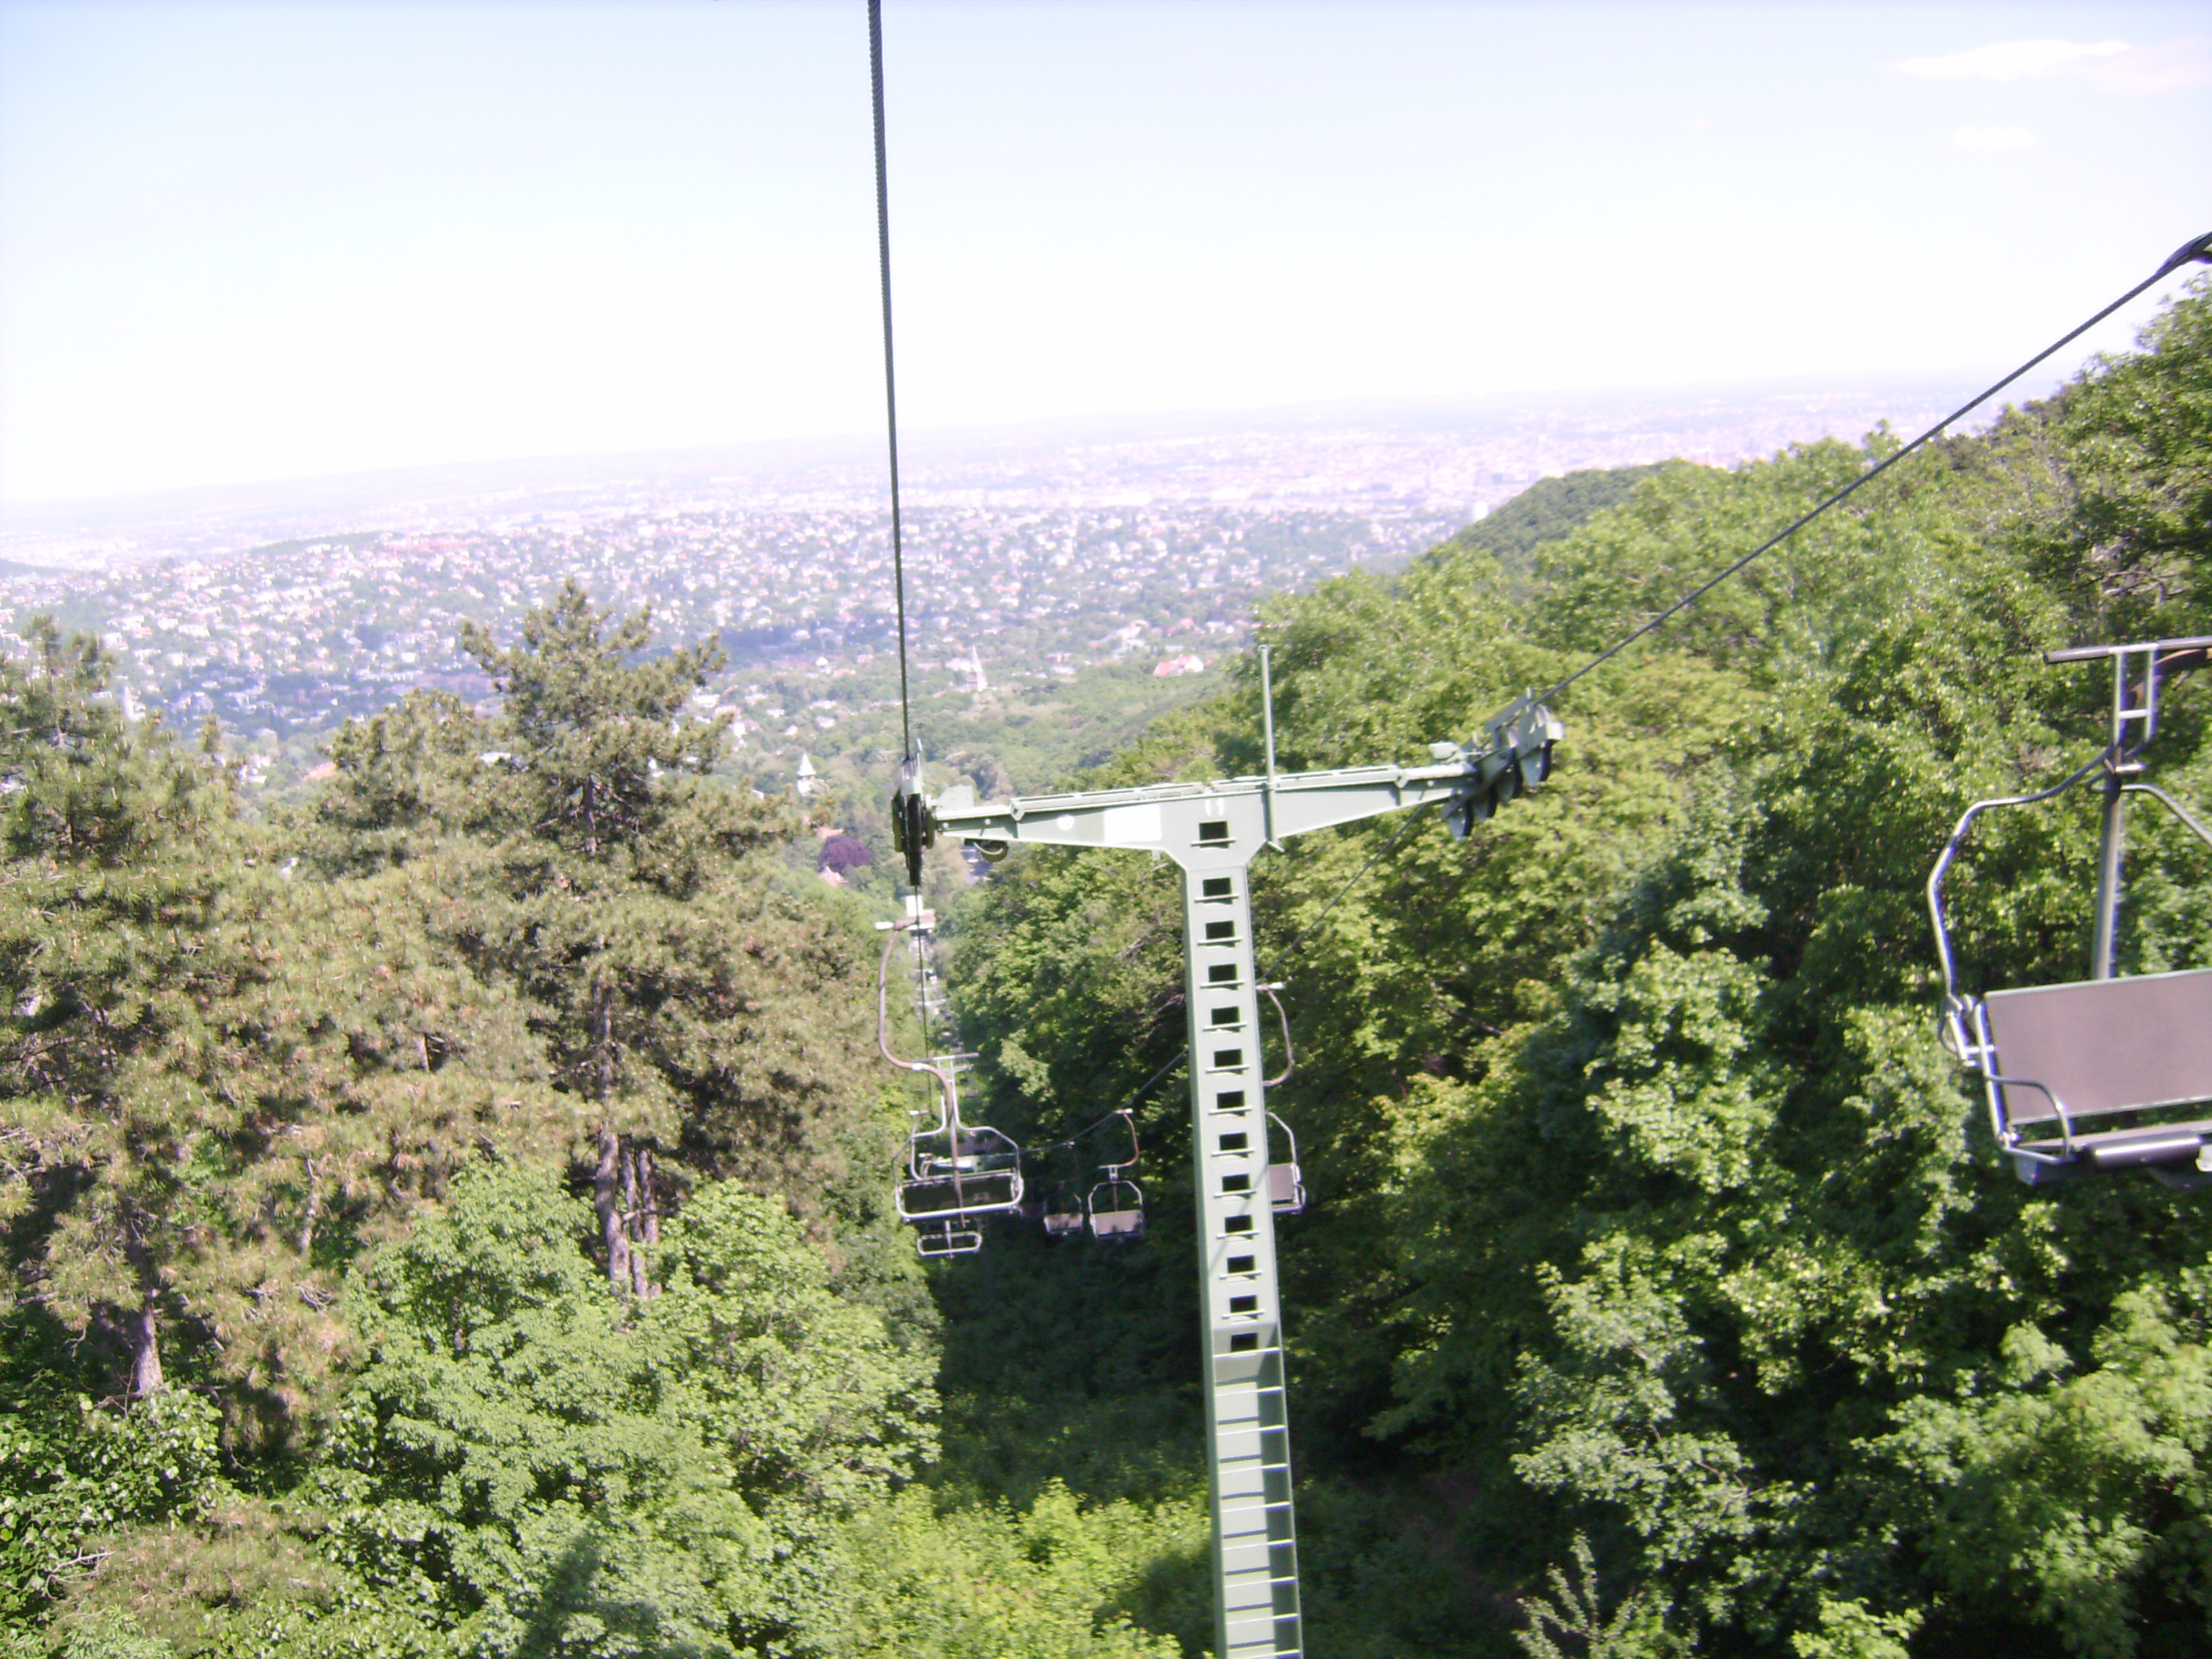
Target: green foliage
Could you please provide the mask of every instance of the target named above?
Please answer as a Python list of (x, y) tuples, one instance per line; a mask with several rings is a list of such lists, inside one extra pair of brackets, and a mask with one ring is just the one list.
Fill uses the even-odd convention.
[(1210, 1550), (1207, 1516), (1195, 1503), (1146, 1507), (1125, 1501), (1085, 1512), (1065, 1486), (1048, 1486), (1024, 1514), (987, 1504), (939, 1512), (919, 1491), (874, 1513), (860, 1527), (854, 1542), (872, 1566), (852, 1651), (889, 1659), (1181, 1659), (1184, 1648), (1171, 1637), (1147, 1633), (1133, 1624), (1122, 1609), (1150, 1565), (1162, 1557), (1194, 1557)]
[(760, 1553), (757, 1525), (620, 1327), (621, 1307), (579, 1248), (591, 1222), (581, 1208), (523, 1176), (496, 1176), (457, 1185), (453, 1218), (432, 1224), (373, 1266), (355, 1291), (374, 1357), (343, 1417), (325, 1482), (339, 1559), (370, 1580), (436, 1607), (444, 1621), (463, 1626), (463, 1645), (497, 1651), (568, 1649), (586, 1654), (648, 1651), (662, 1638), (727, 1652), (720, 1628), (729, 1616), (708, 1583)]
[(228, 1495), (209, 1505), (198, 1519), (139, 1528), (115, 1538), (97, 1577), (72, 1595), (33, 1652), (76, 1658), (226, 1659), (238, 1654), (300, 1659), (459, 1659), (450, 1632), (426, 1623), (406, 1603), (381, 1595), (335, 1564), (325, 1547), (325, 1519), (313, 1510)]
[[(1915, 458), (1559, 702), (1570, 733), (1547, 788), (1461, 844), (1419, 829), (1334, 909), (1333, 899), (1395, 825), (1305, 838), (1254, 869), (1262, 969), (1288, 980), (1299, 1071), (1274, 1100), (1297, 1127), (1314, 1210), (1282, 1231), (1305, 1508), (1434, 1470), (1462, 1493), (1455, 1567), (1478, 1586), (1452, 1628), (1482, 1650), (1782, 1654), (2196, 1650), (2212, 1611), (2200, 1497), (2203, 1200), (2125, 1177), (2032, 1194), (2010, 1179), (1935, 1036), (1923, 882), (1966, 802), (2054, 781), (2102, 742), (2104, 684), (2039, 656), (2076, 639), (2187, 635), (2212, 627), (2202, 582), (2212, 295), (2202, 286), (2153, 325), (2142, 354), (2097, 366), (2057, 398)], [(1285, 766), (1408, 759), (1607, 644), (1894, 447), (1883, 432), (1860, 446), (1820, 443), (1731, 473), (1671, 463), (1539, 547), (1526, 599), (1467, 537), (1388, 583), (1356, 576), (1275, 608), (1277, 727)], [(1135, 860), (1018, 854), (962, 914), (956, 975), (971, 1040), (997, 1066), (1003, 1117), (1054, 1127), (1114, 1101), (1181, 1046), (1173, 881)], [(1980, 825), (1948, 894), (1963, 962), (1982, 988), (2079, 977), (2094, 876), (2089, 803), (2072, 800)], [(2137, 814), (2121, 955), (2130, 971), (2202, 965), (2212, 944), (2212, 860), (2177, 826)], [(1255, 769), (1257, 688), (1246, 676), (1230, 696), (1112, 771), (1111, 779)], [(2212, 794), (2200, 684), (2171, 692), (2156, 774), (2185, 801)], [(1040, 1274), (1023, 1289), (1103, 1345), (1164, 1352), (1129, 1315), (1111, 1326)], [(1180, 1249), (1179, 1178), (1152, 1164), (1159, 1237)], [(1177, 1158), (1176, 1102), (1147, 1107), (1147, 1157)], [(1520, 1626), (1474, 1611), (1519, 1601)]]
[(1464, 549), (1485, 552), (1516, 579), (1525, 579), (1532, 569), (1536, 550), (1544, 544), (1565, 538), (1596, 513), (1622, 503), (1642, 481), (1661, 471), (1657, 464), (1583, 471), (1540, 479), (1437, 550), (1430, 557), (1449, 557)]
[(1170, 1516), (1185, 1550), (1203, 1516), (1122, 1504), (1086, 1516), (1063, 1488), (1048, 1487), (1019, 1516), (988, 1504), (939, 1516), (919, 1490), (884, 1505), (890, 1485), (934, 1452), (928, 1360), (894, 1343), (881, 1316), (834, 1296), (823, 1263), (780, 1206), (727, 1185), (700, 1190), (661, 1245), (665, 1291), (641, 1305), (624, 1304), (585, 1255), (591, 1214), (527, 1170), (495, 1169), (464, 1176), (441, 1216), (374, 1257), (349, 1291), (373, 1353), (349, 1399), (325, 1484), (337, 1558), (371, 1583), (435, 1609), (467, 1652), (1149, 1655), (1167, 1650), (1099, 1610), (1128, 1584)]
[(1587, 1539), (1577, 1534), (1572, 1546), (1573, 1575), (1554, 1565), (1547, 1574), (1549, 1594), (1530, 1597), (1524, 1607), (1528, 1628), (1516, 1632), (1516, 1638), (1532, 1659), (1639, 1659), (1674, 1646), (1654, 1624), (1650, 1607), (1641, 1592), (1627, 1596), (1607, 1613), (1595, 1562)]
[[(117, 720), (89, 643), (0, 667), (0, 695), (14, 702), (0, 932), (12, 1017), (0, 1037), (7, 1260), (21, 1291), (7, 1340), (29, 1410), (10, 1448), (14, 1607), (52, 1626), (65, 1645), (413, 1652), (446, 1647), (492, 1616), (518, 1576), (549, 1575), (522, 1599), (576, 1643), (621, 1645), (636, 1630), (726, 1630), (732, 1607), (827, 1594), (840, 1519), (930, 1454), (929, 1312), (871, 1193), (890, 1146), (883, 1089), (865, 1066), (859, 918), (787, 886), (763, 859), (799, 824), (787, 808), (700, 781), (722, 733), (676, 720), (704, 656), (633, 662), (637, 621), (613, 626), (571, 591), (507, 651), (477, 641), (509, 690), (512, 719), (489, 726), (447, 697), (424, 696), (340, 735), (338, 778), (313, 817), (264, 835), (235, 821), (220, 763)], [(239, 1480), (267, 1493), (347, 1474), (367, 1383), (335, 1402), (356, 1372), (401, 1392), (386, 1341), (404, 1300), (341, 1291), (349, 1266), (454, 1236), (416, 1228), (474, 1190), (472, 1165), (533, 1167), (603, 1142), (615, 1111), (632, 1141), (596, 1192), (637, 1267), (618, 1282), (648, 1308), (635, 1323), (566, 1234), (555, 1284), (526, 1280), (542, 1382), (592, 1381), (610, 1435), (575, 1453), (586, 1498), (617, 1518), (579, 1535), (606, 1561), (550, 1553), (568, 1497), (513, 1511), (506, 1534), (466, 1530), (488, 1584), (390, 1566), (362, 1539), (399, 1546), (434, 1501), (368, 1454), (370, 1498), (331, 1521), (240, 1494), (222, 1505), (78, 1501), (84, 1481), (118, 1478), (56, 1429), (52, 1401), (125, 1384), (144, 1396), (120, 1421), (180, 1412), (224, 1439)], [(416, 1355), (417, 1408), (451, 1407), (459, 1435), (481, 1372), (439, 1373)], [(784, 1190), (813, 1221), (810, 1241), (780, 1205), (711, 1183), (725, 1170)], [(298, 1581), (288, 1625), (237, 1587)], [(623, 1394), (677, 1373), (699, 1378), (674, 1406)], [(520, 1389), (508, 1415), (528, 1424), (561, 1403)], [(740, 1595), (729, 1565), (746, 1551), (771, 1561)], [(632, 1514), (599, 1488), (660, 1494)], [(644, 1599), (602, 1606), (610, 1577)], [(514, 1241), (477, 1208), (488, 1249)], [(503, 1283), (480, 1262), (469, 1296)], [(672, 1217), (699, 1182), (696, 1217)], [(148, 1589), (118, 1600), (119, 1571)]]
[(107, 1553), (100, 1540), (133, 1523), (196, 1515), (219, 1491), (216, 1440), (220, 1415), (204, 1401), (189, 1395), (165, 1394), (113, 1411), (83, 1399), (31, 1401), (0, 1420), (0, 1617), (21, 1618), (51, 1596), (91, 1577)]
[[(948, 852), (928, 872), (991, 1120), (1045, 1146), (1129, 1102), (1143, 1142), (1149, 1236), (1110, 1253), (1000, 1226), (982, 1256), (922, 1274), (884, 1203), (904, 1100), (872, 1058), (872, 876), (831, 895), (811, 875), (830, 811), (728, 787), (720, 725), (686, 714), (713, 648), (647, 656), (647, 620), (605, 614), (569, 588), (507, 641), (467, 636), (506, 699), (496, 716), (426, 693), (338, 734), (330, 787), (295, 819), (241, 823), (214, 732), (196, 749), (117, 717), (98, 647), (43, 624), (0, 673), (0, 1654), (461, 1657), (477, 1655), (1195, 1656), (1212, 1626), (1188, 1176), (1177, 874), (1139, 857), (1019, 852), (973, 893)], [(2126, 356), (1981, 434), (1930, 448), (1559, 700), (1569, 732), (1547, 788), (1462, 841), (1392, 823), (1300, 838), (1254, 872), (1262, 966), (1285, 980), (1297, 1070), (1271, 1102), (1297, 1126), (1312, 1206), (1282, 1231), (1309, 1633), (1317, 1653), (1899, 1659), (1961, 1652), (2178, 1655), (2208, 1640), (2212, 1287), (2199, 1195), (2118, 1177), (2029, 1191), (2011, 1179), (1934, 1035), (1923, 882), (1963, 805), (2057, 779), (2101, 743), (2104, 686), (2039, 654), (2075, 640), (2210, 632), (2212, 294), (2198, 285)], [(1361, 574), (1267, 608), (1283, 765), (1421, 759), (1527, 688), (1550, 684), (1892, 448), (1881, 432), (1727, 471), (1682, 464), (1559, 481), (1388, 580)], [(1243, 664), (1195, 686), (1105, 686), (1082, 708), (975, 709), (951, 763), (993, 793), (1018, 753), (1109, 785), (1257, 769), (1257, 676)], [(1978, 988), (2076, 976), (2088, 931), (2090, 808), (2073, 799), (1979, 825), (1948, 892), (1962, 963)], [(2212, 855), (2148, 811), (2133, 821), (2121, 957), (2130, 972), (2212, 962)], [(2171, 693), (2155, 778), (2185, 801), (2212, 798), (2203, 684)], [(1084, 1182), (1107, 1153), (1080, 1139), (1037, 1179)]]

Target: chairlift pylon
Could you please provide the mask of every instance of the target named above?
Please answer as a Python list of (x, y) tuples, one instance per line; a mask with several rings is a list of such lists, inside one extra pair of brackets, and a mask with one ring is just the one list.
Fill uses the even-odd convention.
[[(1973, 802), (1960, 817), (1928, 879), (1927, 896), (1945, 987), (1942, 1038), (1965, 1067), (1982, 1079), (1994, 1133), (2021, 1179), (2033, 1186), (2090, 1170), (2141, 1167), (2167, 1184), (2189, 1188), (2212, 1183), (2212, 1119), (2202, 1115), (2212, 1099), (2212, 969), (2117, 977), (2115, 953), (2127, 797), (2142, 793), (2159, 801), (2209, 847), (2212, 835), (2183, 804), (2142, 780), (2144, 751), (2155, 737), (2165, 679), (2212, 662), (2212, 636), (2046, 652), (2048, 663), (2110, 659), (2114, 676), (2111, 740), (2106, 749), (2057, 784), (2035, 793)], [(2084, 981), (1993, 990), (1978, 997), (1960, 991), (1955, 956), (1942, 905), (1942, 884), (1975, 818), (1987, 811), (2049, 802), (2094, 776), (2100, 778), (2103, 803), (2090, 978)]]

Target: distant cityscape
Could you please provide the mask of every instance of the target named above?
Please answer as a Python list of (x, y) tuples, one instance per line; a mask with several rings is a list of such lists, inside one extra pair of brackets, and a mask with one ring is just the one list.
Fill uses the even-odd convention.
[[(570, 576), (617, 611), (651, 605), (660, 643), (720, 636), (732, 661), (696, 700), (699, 714), (730, 713), (746, 755), (787, 761), (895, 694), (889, 522), (879, 449), (856, 440), (603, 460), (510, 463), (15, 510), (0, 520), (0, 605), (18, 632), (41, 611), (112, 649), (128, 708), (193, 724), (212, 714), (231, 732), (251, 781), (311, 763), (319, 734), (423, 686), (482, 702), (493, 687), (456, 645), (465, 620), (502, 634)], [(1946, 386), (1832, 392), (1768, 392), (1296, 410), (917, 436), (906, 456), (908, 622), (923, 695), (1073, 676), (1087, 665), (1153, 660), (1159, 673), (1195, 672), (1242, 646), (1263, 594), (1305, 587), (1358, 566), (1393, 568), (1546, 475), (1677, 456), (1724, 465), (1822, 436), (1924, 423), (1960, 395)]]
[[(40, 611), (99, 637), (116, 656), (126, 706), (193, 722), (210, 715), (270, 748), (385, 705), (416, 686), (445, 690), (477, 702), (494, 688), (457, 645), (463, 623), (473, 620), (503, 632), (569, 577), (623, 614), (650, 605), (659, 645), (721, 638), (732, 664), (698, 699), (701, 713), (731, 712), (742, 743), (772, 754), (835, 729), (841, 719), (889, 697), (895, 618), (886, 514), (783, 507), (748, 513), (677, 511), (453, 532), (386, 531), (281, 544), (226, 558), (149, 562), (112, 571), (16, 574), (0, 582), (19, 629)], [(909, 632), (923, 690), (978, 689), (992, 676), (1071, 677), (1081, 666), (1152, 651), (1172, 673), (1236, 646), (1261, 593), (1307, 586), (1358, 562), (1401, 562), (1451, 529), (1414, 511), (1363, 515), (1298, 508), (1173, 506), (1101, 509), (919, 508), (911, 532)], [(763, 684), (794, 672), (824, 683), (803, 712)]]

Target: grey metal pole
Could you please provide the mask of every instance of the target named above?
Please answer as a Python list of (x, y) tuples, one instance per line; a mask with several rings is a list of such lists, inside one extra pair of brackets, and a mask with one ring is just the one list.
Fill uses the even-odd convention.
[(2124, 836), (2125, 793), (2122, 775), (2118, 766), (2108, 766), (2103, 789), (2096, 906), (2093, 945), (2092, 979), (2107, 979), (2114, 976), (2115, 936), (2121, 899), (2121, 874)]
[(1272, 702), (1271, 647), (1264, 642), (1257, 647), (1262, 686), (1263, 725), (1266, 757), (1267, 792), (1265, 797), (1267, 815), (1264, 844), (1269, 848), (1280, 850), (1274, 818), (1275, 794), (1277, 784), (1277, 765)]

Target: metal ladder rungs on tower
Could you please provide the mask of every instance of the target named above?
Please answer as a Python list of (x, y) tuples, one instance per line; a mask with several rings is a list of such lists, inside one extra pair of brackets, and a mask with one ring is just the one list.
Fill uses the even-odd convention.
[(1216, 1659), (1303, 1659), (1279, 1288), (1275, 1270), (1274, 1217), (1304, 1206), (1293, 1142), (1288, 1165), (1272, 1164), (1257, 969), (1249, 906), (1249, 866), (1255, 854), (1291, 836), (1421, 805), (1443, 805), (1446, 825), (1458, 836), (1544, 778), (1560, 725), (1529, 695), (1493, 716), (1474, 744), (1437, 745), (1433, 766), (1387, 765), (1282, 775), (1275, 768), (1268, 653), (1262, 647), (1261, 665), (1267, 767), (1265, 775), (984, 802), (959, 785), (915, 817), (915, 833), (978, 843), (993, 860), (1018, 843), (1124, 849), (1173, 859), (1183, 875), (1186, 1010), (1200, 1248), (1218, 1581)]

